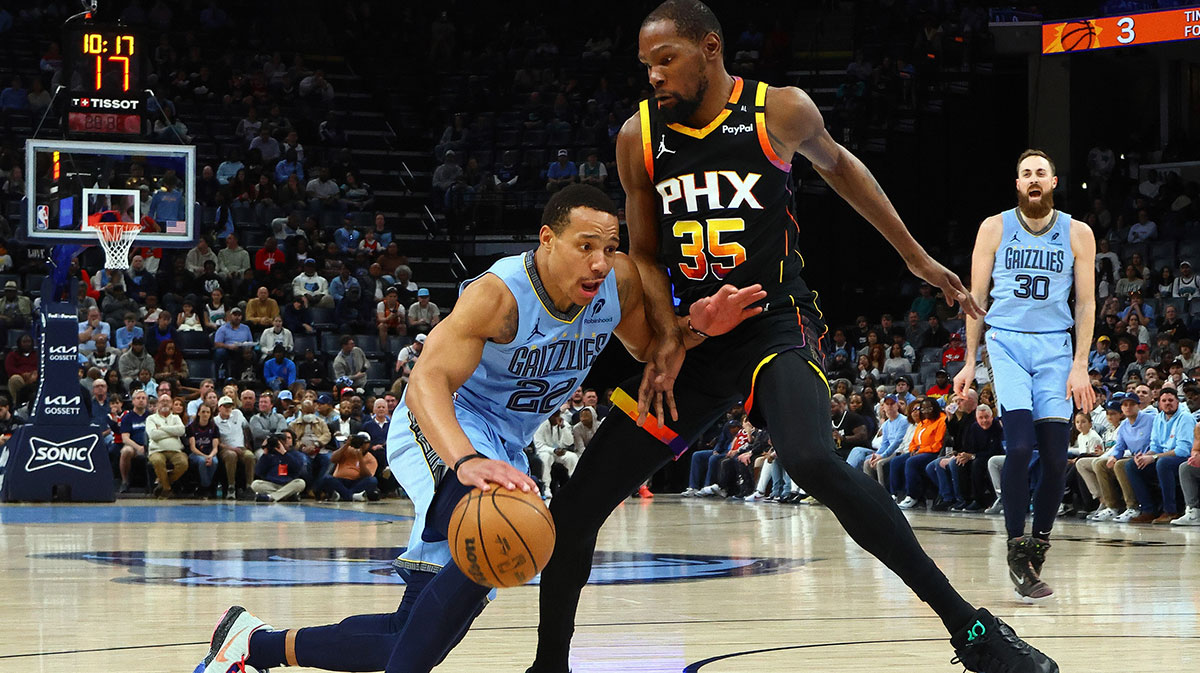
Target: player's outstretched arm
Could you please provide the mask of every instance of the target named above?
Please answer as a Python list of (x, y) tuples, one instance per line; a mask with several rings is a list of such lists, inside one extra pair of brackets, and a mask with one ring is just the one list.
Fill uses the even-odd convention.
[(433, 449), (446, 465), (456, 470), (457, 477), (463, 484), (489, 490), (491, 484), (529, 492), (536, 488), (533, 480), (504, 461), (482, 458), (462, 460), (478, 453), (457, 421), (453, 400), (454, 393), (466, 382), (479, 365), (486, 342), (509, 343), (515, 338), (518, 328), (518, 307), (515, 299), (501, 279), (487, 273), (465, 289), (451, 314), (430, 332), (422, 352), (420, 366), (413, 368), (406, 396), (406, 403)]
[[(971, 273), (971, 293), (977, 305), (987, 307), (996, 250), (1000, 246), (1003, 227), (1001, 216), (995, 215), (986, 219), (981, 223), (973, 251)], [(954, 378), (954, 390), (956, 395), (963, 396), (975, 377), (975, 359), (983, 332), (983, 318), (967, 314), (966, 323), (966, 348), (963, 368)]]
[[(617, 156), (620, 180), (626, 195), (626, 217), (630, 246), (629, 256), (639, 271), (645, 297), (644, 312), (648, 323), (657, 336), (653, 346), (654, 350), (643, 358), (647, 362), (638, 398), (639, 417), (644, 417), (649, 412), (653, 400), (665, 400), (671, 408), (672, 419), (676, 419), (673, 394), (674, 381), (682, 364), (685, 351), (682, 332), (678, 328), (667, 274), (659, 261), (660, 245), (656, 207), (656, 193), (644, 159), (639, 112), (627, 120), (618, 135)], [(657, 414), (663, 417), (663, 407), (658, 405)]]
[[(766, 294), (758, 283), (741, 289), (726, 284), (713, 295), (694, 302), (687, 317), (672, 316), (675, 326), (683, 335), (683, 344), (686, 350), (696, 346), (707, 338), (727, 333), (746, 319), (762, 312), (762, 307), (750, 307), (765, 298)], [(624, 254), (616, 253), (614, 268), (623, 317), (614, 332), (634, 358), (643, 363), (654, 351), (656, 334), (647, 315), (643, 290), (638, 267)]]
[[(679, 317), (672, 314), (672, 327), (682, 335), (682, 349), (677, 351), (680, 365), (684, 351), (700, 344), (708, 337), (723, 334), (731, 330), (744, 320), (761, 312), (763, 308), (750, 306), (765, 298), (766, 294), (758, 283), (741, 289), (726, 284), (713, 295), (693, 303), (687, 316)], [(622, 312), (622, 317), (614, 332), (634, 358), (644, 363), (659, 351), (658, 344), (661, 337), (652, 327), (645, 304), (646, 300), (637, 266), (625, 255), (617, 253), (614, 266)], [(639, 389), (639, 413), (637, 421), (640, 426), (652, 410), (662, 424), (667, 413), (677, 420), (677, 414), (673, 394), (674, 375), (679, 365), (675, 364), (670, 376), (671, 388), (661, 389), (656, 385), (662, 378), (657, 363), (649, 362)]]
[(901, 255), (911, 272), (942, 290), (948, 302), (960, 301), (967, 315), (981, 316), (983, 312), (963, 286), (958, 276), (932, 258), (912, 236), (881, 187), (863, 163), (833, 139), (825, 128), (820, 111), (806, 93), (796, 87), (770, 88), (766, 98), (766, 118), (769, 124), (767, 133), (777, 154), (788, 161), (797, 151), (807, 158), (826, 182), (862, 216), (876, 228)]
[(1090, 227), (1082, 222), (1072, 219), (1070, 233), (1074, 258), (1075, 328), (1075, 351), (1072, 368), (1068, 377), (1066, 397), (1073, 400), (1077, 408), (1090, 413), (1095, 406), (1096, 396), (1088, 375), (1090, 350), (1095, 321), (1095, 254), (1096, 244)]

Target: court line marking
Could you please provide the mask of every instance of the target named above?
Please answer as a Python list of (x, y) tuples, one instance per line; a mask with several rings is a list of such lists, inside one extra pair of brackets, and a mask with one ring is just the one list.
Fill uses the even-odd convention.
[[(884, 644), (901, 644), (931, 642), (945, 642), (946, 638), (924, 638), (916, 639), (874, 640), (833, 642), (786, 646), (743, 651), (712, 657), (687, 665), (681, 673), (697, 673), (703, 667), (709, 664), (737, 657), (791, 650), (816, 649), (816, 648)], [(1124, 635), (1115, 636), (1106, 634), (1084, 634), (1082, 635), (1053, 635), (1030, 637), (1031, 640), (1069, 639), (1101, 639), (1122, 638), (1183, 640), (1199, 640), (1200, 636)]]
[[(759, 618), (708, 620), (680, 620), (637, 622), (616, 622), (577, 624), (576, 628), (602, 628), (626, 626), (656, 626), (755, 623), (830, 621), (849, 621), (939, 619), (936, 615), (888, 615), (882, 616)], [(854, 641), (797, 645), (746, 651), (711, 658), (689, 666), (703, 665), (727, 658), (784, 650), (868, 644), (885, 644), (927, 642), (943, 642), (946, 638), (929, 638), (876, 641)], [(0, 660), (88, 653), (208, 645), (209, 641), (194, 642), (134, 645), (46, 652), (0, 655)], [(1156, 617), (1189, 616), (1194, 613), (1080, 613), (1047, 615), (1057, 618), (1078, 617), (1109, 617), (1120, 618), (1152, 616)], [(1098, 634), (1073, 636), (1055, 635), (1031, 637), (1037, 639), (1064, 638), (1150, 638), (1173, 639), (1200, 639), (1200, 635), (1194, 636), (1174, 636), (1142, 635), (1115, 636)], [(533, 630), (537, 628), (536, 624), (531, 625), (476, 627), (471, 631), (492, 631)], [(1014, 615), (999, 615), (1011, 619)], [(685, 669), (686, 672), (699, 669)]]

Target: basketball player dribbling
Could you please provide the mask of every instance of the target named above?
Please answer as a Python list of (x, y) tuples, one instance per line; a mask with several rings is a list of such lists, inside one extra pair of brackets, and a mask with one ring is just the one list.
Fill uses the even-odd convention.
[[(990, 295), (991, 302), (985, 319), (967, 318), (967, 362), (954, 381), (956, 393), (963, 395), (975, 377), (975, 356), (986, 321), (986, 348), (1002, 419), (1007, 454), (1001, 476), (1001, 496), (1007, 532), (1009, 575), (1018, 597), (1031, 602), (1051, 597), (1053, 590), (1039, 577), (1049, 545), (1049, 537), (1064, 491), (1073, 406), (1089, 412), (1095, 405), (1095, 393), (1088, 377), (1088, 360), (1095, 314), (1095, 243), (1090, 227), (1053, 208), (1053, 190), (1058, 183), (1052, 160), (1039, 150), (1027, 150), (1018, 158), (1016, 183), (1018, 207), (987, 218), (980, 226), (972, 258), (972, 291), (978, 304), (985, 305)], [(1029, 467), (1034, 450), (1038, 451), (1042, 477), (1033, 496), (1032, 536), (1025, 536), (1025, 523), (1030, 502)], [(1074, 317), (1067, 298), (1075, 291)], [(1075, 328), (1074, 349), (1069, 330)]]
[[(966, 603), (920, 546), (902, 513), (880, 485), (836, 456), (829, 424), (830, 394), (818, 345), (824, 330), (815, 297), (800, 276), (803, 263), (796, 246), (803, 231), (790, 212), (789, 171), (796, 152), (808, 158), (824, 179), (894, 246), (913, 273), (939, 288), (976, 318), (983, 313), (955, 275), (932, 258), (914, 239), (865, 165), (829, 137), (817, 107), (803, 91), (730, 76), (723, 65), (723, 31), (710, 9), (698, 0), (668, 0), (649, 14), (639, 29), (639, 53), (655, 96), (624, 124), (617, 141), (618, 166), (625, 193), (631, 257), (639, 269), (646, 295), (645, 309), (659, 340), (642, 377), (625, 382), (613, 395), (614, 409), (581, 456), (575, 472), (550, 504), (558, 533), (553, 557), (542, 574), (538, 650), (529, 673), (568, 673), (570, 644), (580, 593), (589, 576), (597, 533), (607, 516), (637, 485), (683, 451), (734, 402), (742, 401), (754, 425), (769, 430), (777, 456), (798, 486), (831, 509), (852, 538), (899, 576), (944, 622), (959, 661), (971, 671), (990, 673), (1050, 673), (1059, 667), (991, 614)], [(767, 290), (763, 313), (685, 353), (671, 292), (683, 311), (724, 285), (743, 286), (754, 283)]]
[[(453, 564), (446, 530), (454, 507), (472, 487), (535, 490), (524, 452), (539, 424), (564, 403), (580, 383), (611, 336), (619, 338), (636, 358), (652, 350), (654, 335), (643, 313), (643, 293), (637, 267), (617, 249), (620, 234), (615, 203), (591, 185), (572, 185), (552, 196), (544, 211), (537, 250), (499, 260), (483, 274), (464, 283), (454, 311), (431, 331), (392, 421), (387, 442), (389, 466), (415, 505), (415, 519), (407, 548), (394, 564), (407, 583), (402, 600), (395, 613), (351, 616), (337, 624), (277, 631), (239, 606), (229, 607), (214, 631), (209, 651), (196, 673), (252, 673), (284, 665), (343, 671), (427, 672), (437, 665), (465, 634), (488, 600), (489, 589), (473, 582)], [(766, 296), (757, 285), (739, 289), (726, 285), (710, 299), (693, 305), (679, 326), (715, 335), (724, 333), (762, 309), (748, 307)], [(705, 339), (694, 334), (686, 346), (697, 346)]]

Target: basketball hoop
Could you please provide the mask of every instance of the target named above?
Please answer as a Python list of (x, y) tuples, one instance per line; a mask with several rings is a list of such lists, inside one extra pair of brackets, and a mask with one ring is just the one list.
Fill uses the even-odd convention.
[(142, 229), (140, 223), (128, 222), (101, 222), (90, 225), (96, 234), (106, 254), (106, 261), (105, 268), (123, 270), (129, 268), (129, 252), (134, 241)]

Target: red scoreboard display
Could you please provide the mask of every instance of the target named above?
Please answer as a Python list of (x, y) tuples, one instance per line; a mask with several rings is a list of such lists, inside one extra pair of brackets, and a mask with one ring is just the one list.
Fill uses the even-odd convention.
[(1066, 53), (1195, 39), (1200, 38), (1200, 7), (1193, 7), (1143, 13), (1042, 24), (1042, 54)]
[(69, 133), (78, 136), (134, 137), (142, 135), (142, 123), (146, 97), (141, 85), (141, 65), (144, 59), (142, 43), (137, 33), (124, 26), (87, 23), (69, 28), (64, 40), (71, 75), (66, 124)]

